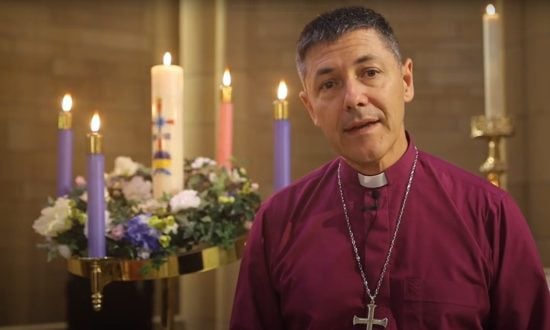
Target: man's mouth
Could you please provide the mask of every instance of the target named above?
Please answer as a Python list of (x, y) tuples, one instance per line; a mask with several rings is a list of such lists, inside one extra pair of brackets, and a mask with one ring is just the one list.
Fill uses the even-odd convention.
[(358, 132), (365, 129), (368, 129), (373, 126), (374, 126), (381, 121), (379, 120), (362, 120), (364, 121), (360, 121), (348, 124), (344, 129), (345, 134), (346, 133), (353, 133)]

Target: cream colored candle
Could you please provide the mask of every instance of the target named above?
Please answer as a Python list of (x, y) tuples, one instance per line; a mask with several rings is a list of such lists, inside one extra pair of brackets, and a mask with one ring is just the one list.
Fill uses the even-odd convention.
[(174, 194), (183, 189), (183, 105), (183, 67), (171, 64), (171, 53), (165, 53), (162, 65), (156, 65), (151, 68), (152, 108), (152, 165), (153, 193), (155, 198), (161, 197), (165, 194)]
[(505, 115), (504, 92), (504, 67), (502, 43), (502, 25), (501, 20), (494, 6), (491, 4), (486, 7), (486, 12), (483, 16), (483, 40), (484, 62), (484, 77), (485, 99), (485, 115), (490, 118), (499, 117)]

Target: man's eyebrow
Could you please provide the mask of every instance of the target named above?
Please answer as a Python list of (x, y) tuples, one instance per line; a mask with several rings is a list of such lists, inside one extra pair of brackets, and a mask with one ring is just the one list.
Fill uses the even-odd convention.
[(355, 65), (360, 64), (371, 61), (375, 59), (375, 56), (371, 55), (364, 55), (355, 60), (354, 63)]
[[(368, 54), (370, 55), (365, 55), (360, 57), (354, 61), (354, 65), (356, 65), (375, 60), (375, 56)], [(328, 67), (324, 67), (319, 69), (315, 72), (315, 77), (321, 76), (322, 75), (331, 73), (334, 69), (335, 68)]]
[(330, 73), (335, 70), (334, 69), (330, 67), (323, 67), (325, 68), (321, 68), (316, 71), (315, 76), (316, 77), (326, 74)]

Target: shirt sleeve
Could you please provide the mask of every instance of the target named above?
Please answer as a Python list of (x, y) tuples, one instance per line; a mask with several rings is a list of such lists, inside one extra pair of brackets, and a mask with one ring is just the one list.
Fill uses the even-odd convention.
[(494, 269), (493, 282), (490, 294), (491, 300), (490, 329), (530, 329), (534, 330), (550, 329), (550, 294), (539, 255), (533, 237), (525, 219), (516, 204), (509, 196), (505, 196), (501, 201), (495, 216), (491, 230), (493, 238), (493, 249), (492, 253)]
[(263, 207), (257, 214), (253, 223), (246, 245), (240, 269), (233, 305), (230, 329), (234, 330), (255, 329), (253, 330), (268, 329), (283, 329), (283, 323), (279, 305), (279, 297), (272, 283), (267, 259), (266, 242), (264, 235), (265, 225), (265, 213)]

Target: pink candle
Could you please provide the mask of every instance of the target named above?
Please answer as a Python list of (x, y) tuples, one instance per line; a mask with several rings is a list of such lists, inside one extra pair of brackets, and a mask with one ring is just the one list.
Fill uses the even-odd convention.
[(226, 69), (223, 75), (221, 90), (221, 99), (219, 116), (217, 140), (217, 146), (216, 159), (219, 164), (227, 168), (231, 168), (233, 124), (233, 106), (231, 98), (232, 89), (231, 84), (231, 78), (229, 69)]
[(89, 151), (87, 163), (88, 172), (87, 175), (87, 187), (88, 203), (87, 207), (88, 225), (88, 257), (97, 258), (105, 257), (106, 253), (105, 228), (105, 207), (104, 184), (104, 157), (102, 153), (102, 137), (99, 132), (100, 124), (100, 119), (97, 113), (93, 117), (91, 123), (91, 131), (88, 135), (89, 141)]

